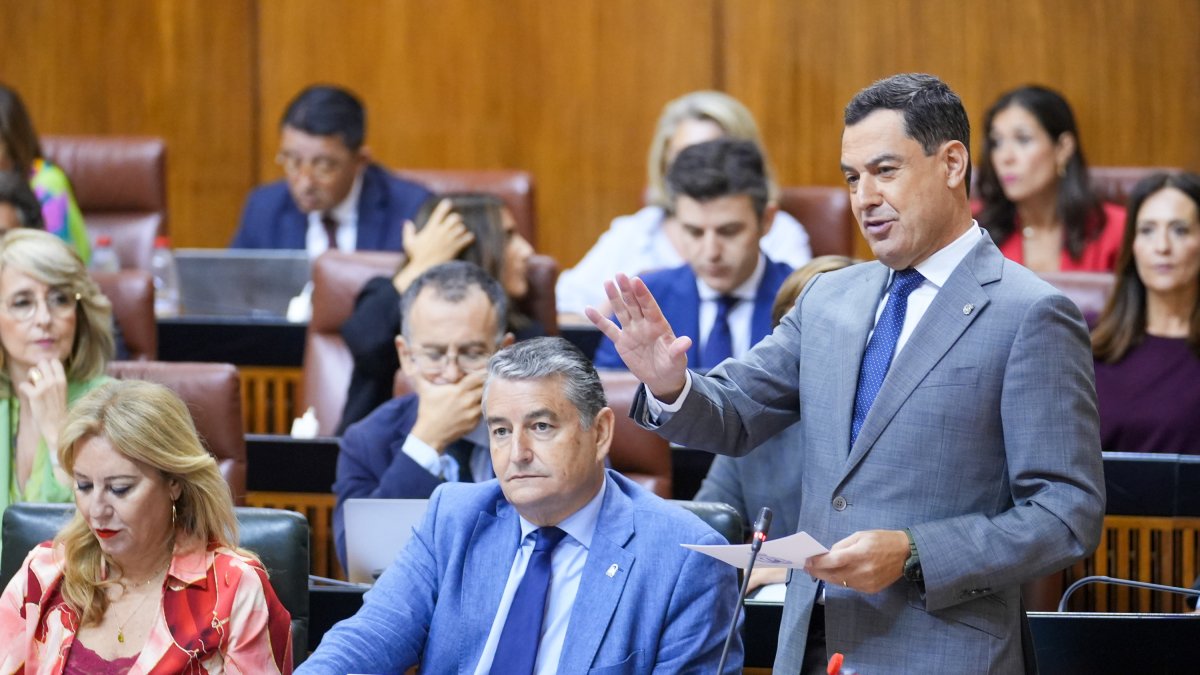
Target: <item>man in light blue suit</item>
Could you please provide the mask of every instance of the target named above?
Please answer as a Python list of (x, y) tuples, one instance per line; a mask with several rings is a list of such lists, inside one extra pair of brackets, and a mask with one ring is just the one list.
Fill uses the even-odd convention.
[(1103, 522), (1104, 490), (1089, 336), (1077, 306), (1026, 269), (1008, 260), (971, 218), (969, 202), (969, 124), (959, 97), (934, 76), (911, 74), (884, 79), (856, 95), (846, 108), (841, 162), (856, 218), (877, 260), (815, 277), (778, 328), (740, 360), (727, 361), (705, 377), (686, 371), (687, 338), (676, 338), (644, 284), (621, 277), (605, 286), (622, 329), (592, 310), (588, 315), (614, 342), (625, 361), (644, 383), (632, 415), (676, 442), (725, 454), (743, 455), (787, 426), (797, 424), (802, 497), (797, 525), (831, 548), (790, 578), (775, 671), (821, 673), (829, 652), (842, 652), (847, 666), (864, 673), (1013, 673), (1037, 670), (1020, 595), (1021, 583), (1061, 569), (1095, 549)]
[[(497, 480), (476, 484), (446, 484), (434, 491), (425, 520), (402, 553), (366, 595), (360, 612), (334, 627), (297, 673), (402, 672), (419, 663), (423, 673), (709, 673), (715, 671), (738, 598), (735, 570), (680, 544), (720, 544), (725, 540), (693, 515), (664, 501), (603, 466), (612, 438), (614, 414), (607, 406), (597, 373), (582, 353), (562, 338), (539, 338), (508, 347), (492, 358), (483, 403)], [(742, 660), (740, 639), (734, 641), (725, 673), (740, 672)]]
[[(672, 164), (666, 180), (673, 213), (671, 228), (677, 228), (677, 243), (688, 263), (683, 266), (646, 273), (643, 279), (661, 305), (668, 321), (678, 332), (695, 338), (687, 357), (694, 367), (709, 370), (726, 358), (739, 356), (772, 331), (771, 313), (777, 291), (793, 269), (787, 264), (775, 261), (763, 253), (759, 245), (770, 230), (778, 208), (769, 201), (770, 190), (762, 154), (752, 141), (720, 139), (693, 145), (683, 150)], [(602, 337), (593, 360), (598, 368), (624, 369), (624, 364), (611, 341)]]

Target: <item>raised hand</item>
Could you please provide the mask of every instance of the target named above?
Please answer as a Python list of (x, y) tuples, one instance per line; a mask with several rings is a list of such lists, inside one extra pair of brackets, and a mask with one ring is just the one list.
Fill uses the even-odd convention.
[(686, 382), (687, 352), (693, 342), (686, 336), (676, 337), (655, 299), (640, 278), (618, 274), (614, 280), (605, 282), (605, 291), (619, 326), (592, 307), (587, 307), (585, 313), (591, 322), (613, 342), (619, 355), (633, 374), (642, 381), (656, 398), (666, 403), (673, 403), (682, 391)]
[(419, 232), (411, 221), (406, 221), (403, 230), (403, 244), (408, 260), (404, 267), (399, 271), (393, 281), (398, 291), (402, 292), (417, 277), (426, 270), (439, 264), (453, 260), (468, 246), (474, 242), (474, 234), (465, 226), (460, 215), (452, 210), (452, 205), (450, 199), (442, 199), (434, 209), (424, 227)]

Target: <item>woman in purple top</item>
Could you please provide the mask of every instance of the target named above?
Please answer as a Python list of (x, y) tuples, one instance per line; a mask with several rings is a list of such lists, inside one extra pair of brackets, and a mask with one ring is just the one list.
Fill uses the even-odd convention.
[(1138, 182), (1131, 195), (1121, 251), (1117, 262), (1115, 290), (1092, 335), (1103, 449), (1117, 451), (1200, 454), (1200, 219), (1200, 176), (1189, 173), (1158, 173)]

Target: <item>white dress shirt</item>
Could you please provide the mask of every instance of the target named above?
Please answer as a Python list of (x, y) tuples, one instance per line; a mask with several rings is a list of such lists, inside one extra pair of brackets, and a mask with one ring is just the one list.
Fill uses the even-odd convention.
[[(364, 174), (361, 169), (356, 176), (351, 188), (345, 199), (329, 212), (338, 222), (336, 237), (339, 251), (356, 251), (358, 208)], [(324, 212), (314, 211), (307, 214), (308, 225), (306, 233), (306, 250), (310, 259), (314, 259), (328, 250), (328, 236), (322, 220)]]
[[(728, 312), (727, 318), (730, 326), (732, 341), (732, 358), (740, 358), (751, 346), (752, 323), (755, 307), (755, 300), (766, 266), (766, 257), (760, 253), (754, 270), (748, 279), (728, 294), (741, 300)], [(699, 314), (699, 330), (698, 343), (702, 354), (718, 311), (718, 304), (721, 294), (710, 287), (697, 277), (696, 284), (700, 299)]]
[[(409, 433), (401, 447), (402, 451), (431, 474), (443, 478), (448, 482), (458, 482), (460, 474), (459, 462), (450, 454), (439, 454), (435, 448), (413, 434)], [(461, 438), (471, 441), (474, 445), (470, 459), (470, 468), (473, 482), (482, 482), (495, 477), (490, 455), (490, 439), (485, 419), (481, 419), (478, 425)]]
[[(567, 534), (553, 551), (551, 559), (551, 580), (534, 671), (535, 675), (552, 675), (557, 672), (564, 645), (568, 625), (606, 490), (607, 478), (595, 496), (580, 509), (556, 525)], [(522, 539), (479, 662), (474, 672), (478, 675), (487, 675), (490, 671), (509, 610), (533, 552), (538, 527), (521, 517), (520, 522)]]

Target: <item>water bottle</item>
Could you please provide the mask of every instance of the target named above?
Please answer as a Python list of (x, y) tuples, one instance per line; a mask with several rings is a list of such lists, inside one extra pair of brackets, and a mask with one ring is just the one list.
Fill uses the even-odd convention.
[(109, 273), (117, 273), (120, 269), (120, 264), (115, 250), (112, 245), (112, 240), (110, 236), (104, 235), (100, 235), (96, 239), (93, 249), (89, 269), (94, 272)]
[(165, 236), (158, 236), (155, 241), (155, 245), (151, 261), (151, 273), (153, 277), (155, 289), (155, 317), (171, 317), (178, 316), (180, 309), (180, 301), (179, 278), (175, 260), (169, 245), (169, 239)]

